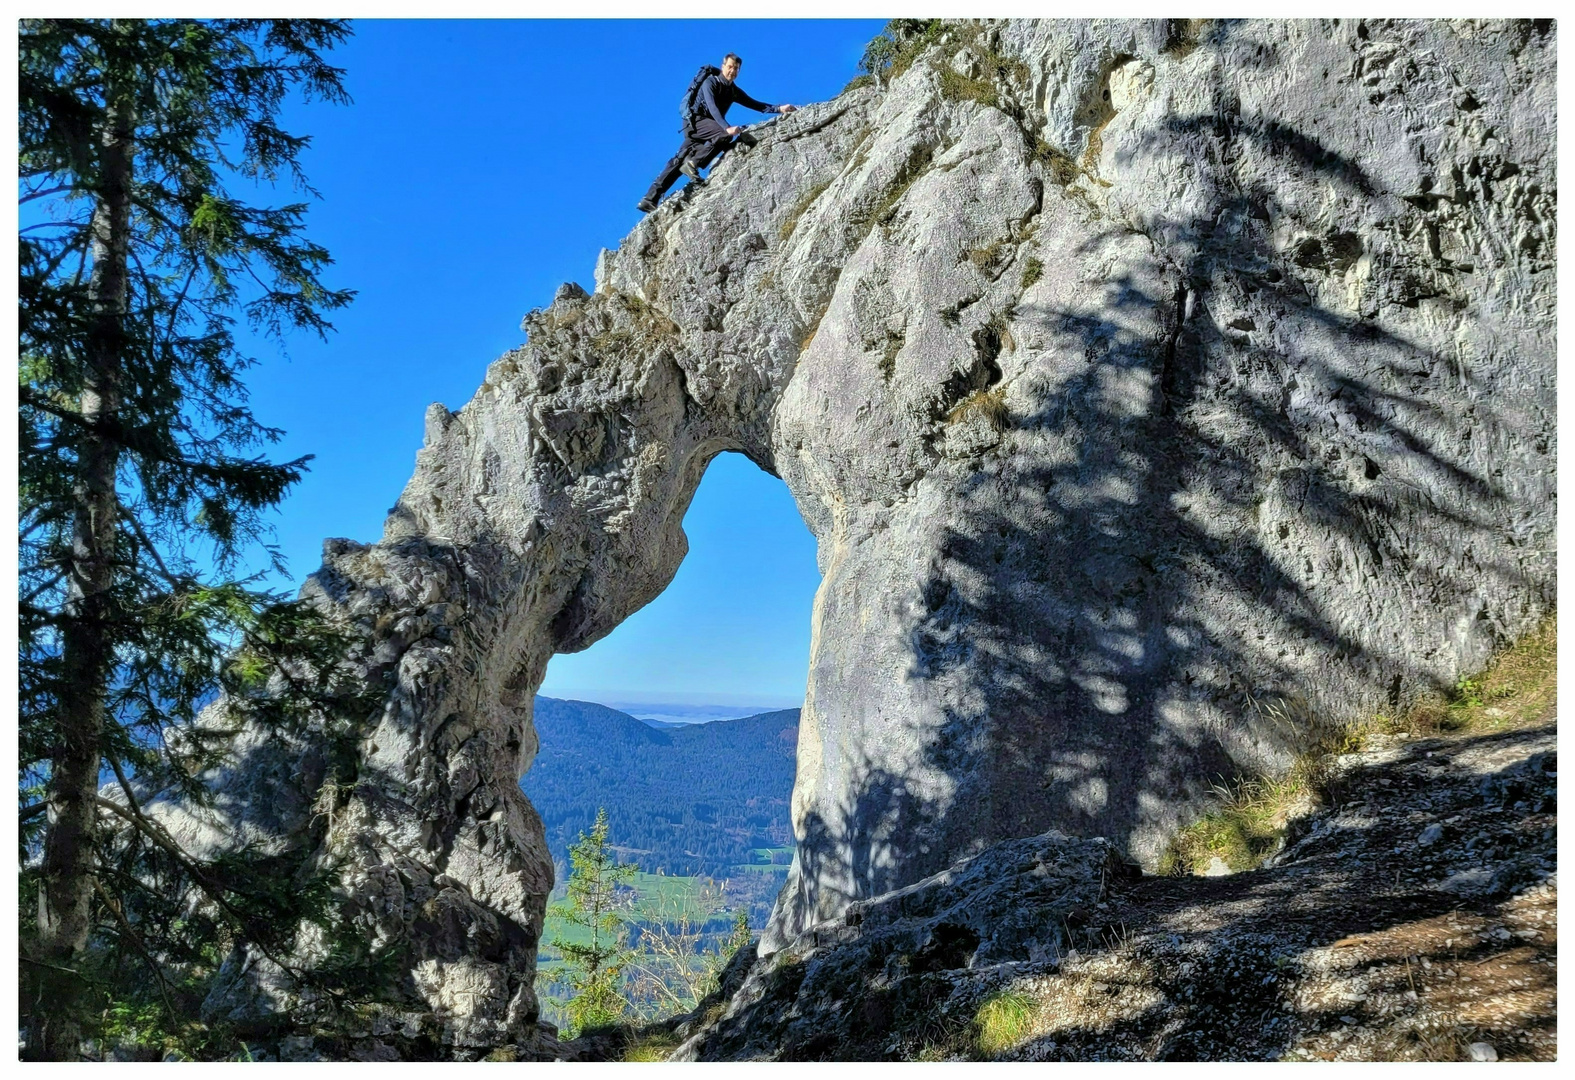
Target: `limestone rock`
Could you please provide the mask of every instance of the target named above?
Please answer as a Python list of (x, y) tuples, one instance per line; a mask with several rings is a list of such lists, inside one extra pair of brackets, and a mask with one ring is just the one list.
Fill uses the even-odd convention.
[(1101, 902), (1109, 879), (1133, 875), (1107, 840), (1077, 840), (1052, 831), (1041, 836), (1006, 842), (933, 876), (889, 894), (850, 905), (840, 920), (815, 926), (751, 969), (718, 1021), (698, 1032), (675, 1051), (670, 1060), (813, 1059), (832, 1049), (869, 1041), (871, 1028), (889, 1027), (899, 1013), (939, 1008), (952, 974), (965, 981), (992, 967), (1007, 972), (1024, 963), (1050, 964), (1074, 952), (1070, 928), (1085, 926)]
[(345, 865), (354, 910), (379, 949), (408, 948), (408, 972), (389, 1000), (435, 1017), (438, 1042), (457, 1057), (530, 1040), (535, 949), (551, 873), (539, 821), (516, 784), (537, 749), (530, 703), (552, 653), (584, 649), (663, 590), (686, 551), (680, 520), (710, 459), (737, 450), (786, 482), (818, 543), (820, 571), (793, 807), (799, 850), (761, 949), (768, 954), (860, 901), (915, 883), (999, 841), (1046, 832), (1102, 837), (1148, 862), (1225, 772), (1282, 768), (1314, 729), (1449, 684), (1552, 605), (1555, 576), (1555, 43), (1552, 22), (1251, 21), (965, 23), (884, 88), (864, 87), (779, 120), (718, 164), (707, 187), (658, 209), (597, 261), (595, 294), (568, 287), (524, 322), (530, 341), (497, 361), (466, 408), (428, 410), (426, 445), (377, 545), (332, 540), (304, 592), (362, 640), (351, 666), (383, 702), (357, 737), (355, 789), (324, 801), (317, 749), (242, 734), (236, 765), (214, 777), (216, 815), (161, 804), (170, 827), (223, 844), (239, 835)]

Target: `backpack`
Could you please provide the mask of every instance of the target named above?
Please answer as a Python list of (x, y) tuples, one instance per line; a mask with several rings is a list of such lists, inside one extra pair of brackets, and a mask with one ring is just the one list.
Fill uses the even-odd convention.
[(682, 131), (686, 136), (692, 133), (697, 116), (697, 106), (699, 89), (707, 78), (721, 74), (720, 69), (711, 65), (704, 65), (697, 72), (681, 100)]

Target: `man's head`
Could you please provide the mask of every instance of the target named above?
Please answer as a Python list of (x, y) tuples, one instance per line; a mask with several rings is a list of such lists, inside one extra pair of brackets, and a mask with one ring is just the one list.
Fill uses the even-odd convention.
[(721, 76), (725, 81), (732, 82), (736, 78), (741, 66), (741, 58), (736, 54), (729, 52), (723, 59), (721, 67)]

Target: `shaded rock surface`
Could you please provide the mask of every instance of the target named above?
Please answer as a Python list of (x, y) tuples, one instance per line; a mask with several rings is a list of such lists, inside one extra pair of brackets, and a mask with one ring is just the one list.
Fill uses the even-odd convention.
[[(1044, 837), (1000, 844), (939, 879), (849, 907), (849, 925), (825, 923), (748, 968), (735, 992), (711, 1014), (678, 1025), (689, 1036), (673, 1057), (704, 1060), (855, 1060), (994, 1057), (1017, 1060), (1485, 1060), (1482, 1044), (1506, 1061), (1556, 1058), (1556, 743), (1551, 713), (1540, 726), (1491, 734), (1410, 740), (1343, 757), (1331, 807), (1298, 821), (1301, 835), (1264, 869), (1223, 877), (1153, 878), (1104, 872), (1100, 842)], [(981, 1049), (976, 1017), (986, 1000), (1016, 998), (1026, 1018), (1006, 1048)], [(1445, 843), (1423, 847), (1413, 838), (1430, 823), (1444, 823)]]
[[(551, 654), (584, 649), (665, 588), (686, 551), (681, 518), (710, 459), (733, 449), (784, 479), (817, 540), (821, 568), (792, 811), (799, 852), (762, 948), (778, 951), (808, 928), (1014, 836), (1100, 836), (1147, 865), (1223, 773), (1284, 767), (1318, 715), (1335, 722), (1452, 682), (1552, 604), (1554, 496), (1555, 39), (1552, 22), (1342, 22), (1032, 22), (957, 25), (901, 76), (773, 122), (753, 149), (728, 154), (705, 188), (650, 215), (598, 263), (595, 294), (569, 287), (524, 322), (530, 341), (498, 360), (462, 411), (432, 405), (415, 473), (375, 545), (334, 540), (302, 593), (357, 634), (349, 675), (383, 700), (354, 741), (354, 785), (324, 792), (321, 746), (242, 733), (210, 814), (167, 802), (158, 816), (192, 843), (251, 842), (342, 865), (351, 916), (382, 955), (404, 958), (389, 1004), (419, 1015), (435, 1052), (469, 1057), (533, 1039), (535, 949), (552, 874), (539, 821), (516, 785), (537, 750), (531, 703)], [(288, 1010), (301, 1002), (267, 961), (242, 957), (214, 1011)], [(324, 955), (304, 933), (299, 962)]]
[(1102, 904), (1110, 878), (1136, 874), (1104, 839), (1074, 839), (1055, 833), (1003, 843), (961, 864), (889, 895), (849, 905), (841, 921), (814, 927), (750, 970), (717, 1026), (692, 1036), (672, 1057), (679, 1060), (711, 1057), (810, 1059), (839, 1056), (855, 1047), (868, 1052), (870, 1040), (899, 1027), (932, 1022), (962, 969), (1006, 971), (1059, 956), (1071, 949), (1072, 926), (1082, 926)]

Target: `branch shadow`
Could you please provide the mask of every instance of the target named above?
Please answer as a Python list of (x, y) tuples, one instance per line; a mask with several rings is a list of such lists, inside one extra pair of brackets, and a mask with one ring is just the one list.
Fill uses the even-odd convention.
[[(1044, 343), (1036, 371), (1060, 379), (1008, 422), (1003, 452), (983, 452), (957, 486), (912, 626), (906, 678), (940, 684), (947, 718), (938, 726), (906, 725), (925, 765), (953, 783), (948, 797), (922, 794), (917, 780), (866, 758), (835, 821), (811, 815), (799, 845), (803, 879), (829, 888), (813, 905), (821, 912), (912, 882), (990, 844), (1051, 829), (1109, 837), (1151, 865), (1169, 834), (1207, 802), (1218, 779), (1277, 770), (1362, 711), (1400, 707), (1425, 691), (1449, 689), (1459, 667), (1479, 662), (1520, 627), (1488, 608), (1492, 599), (1552, 605), (1552, 573), (1521, 553), (1529, 497), (1471, 452), (1472, 438), (1525, 446), (1541, 436), (1486, 402), (1485, 385), (1453, 358), (1391, 327), (1400, 320), (1355, 316), (1322, 306), (1300, 277), (1325, 271), (1276, 248), (1263, 210), (1269, 191), (1230, 191), (1212, 221), (1157, 220), (1151, 229), (1193, 256), (1152, 281), (1112, 276), (1100, 311), (1021, 302), (1009, 315), (1014, 336), (1032, 330)], [(1248, 139), (1287, 162), (1371, 198), (1379, 194), (1360, 166), (1285, 124), (1246, 120), (1228, 124), (1228, 137)], [(1084, 255), (1131, 230), (1113, 226), (1084, 244)], [(1227, 294), (1255, 318), (1210, 311)], [(1288, 702), (1291, 724), (1262, 710), (1262, 701)], [(1182, 134), (1209, 124), (1191, 119), (1175, 123)], [(1387, 303), (1415, 307), (1404, 292)]]

